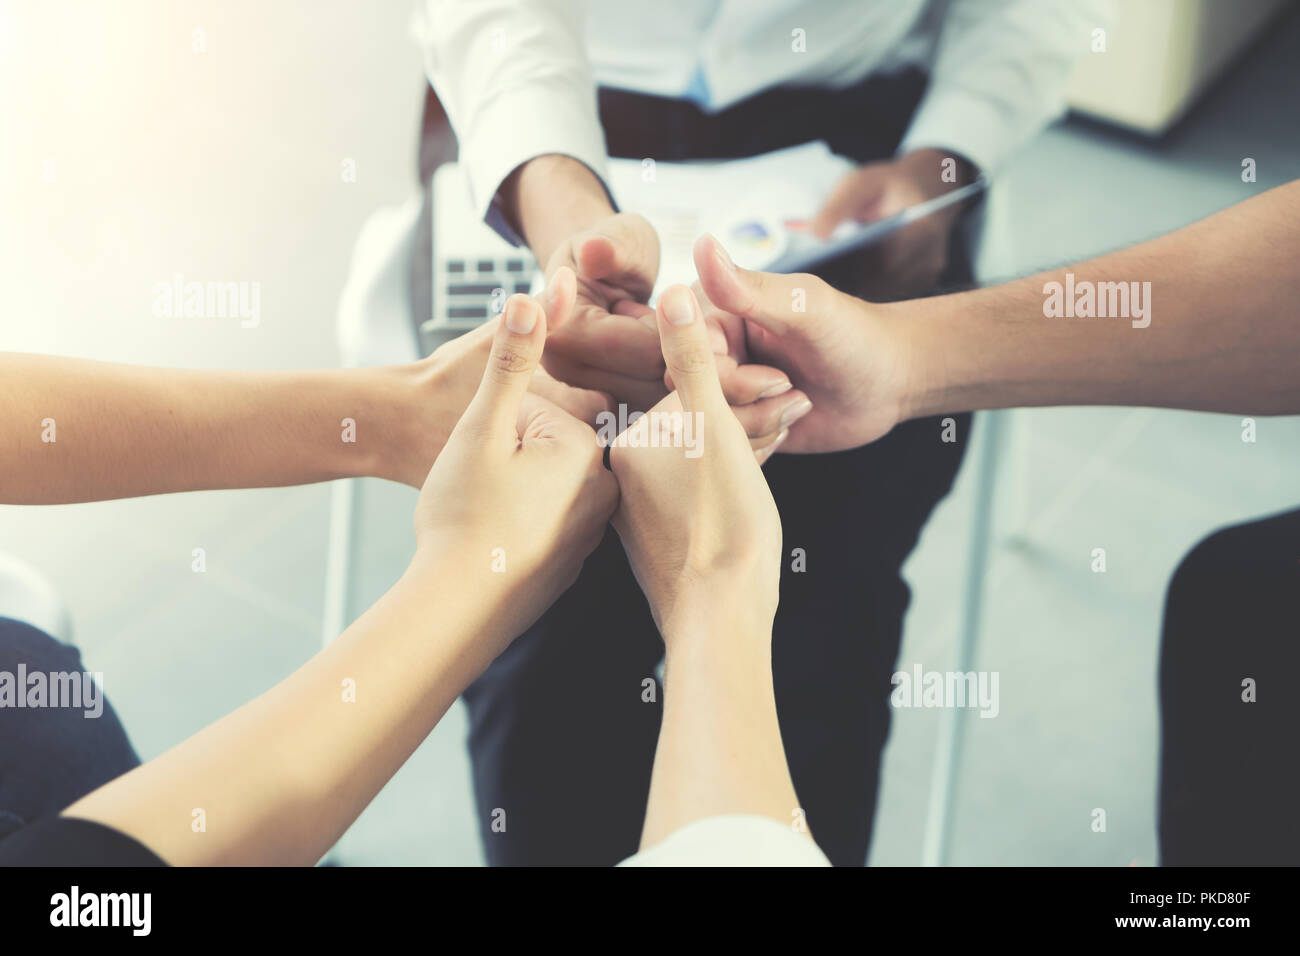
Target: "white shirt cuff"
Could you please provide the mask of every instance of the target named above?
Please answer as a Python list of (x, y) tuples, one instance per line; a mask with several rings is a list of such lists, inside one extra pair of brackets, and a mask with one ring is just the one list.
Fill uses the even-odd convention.
[(662, 842), (623, 861), (619, 866), (636, 867), (681, 866), (750, 866), (821, 867), (830, 866), (830, 862), (809, 836), (795, 831), (792, 826), (763, 816), (735, 814), (714, 816), (693, 822), (676, 830)]
[[(1043, 123), (1034, 122), (1029, 129), (1022, 116), (1008, 116), (1005, 106), (979, 93), (958, 89), (948, 89), (923, 101), (898, 148), (898, 155), (924, 148), (948, 150), (969, 160), (983, 174), (991, 177), (1024, 140), (1038, 132), (1039, 128), (1059, 116), (1060, 110), (1055, 115), (1041, 116)], [(1034, 121), (1042, 115), (1035, 111)]]
[(516, 168), (531, 159), (548, 154), (567, 155), (588, 166), (603, 184), (607, 183), (606, 154), (602, 131), (593, 108), (589, 109), (573, 98), (539, 86), (531, 90), (521, 90), (500, 98), (484, 107), (475, 115), (471, 132), (461, 139), (460, 163), (467, 173), (471, 200), (475, 210), (486, 223), (514, 245), (523, 245), (522, 239), (508, 224), (497, 203), (497, 194), (503, 182)]

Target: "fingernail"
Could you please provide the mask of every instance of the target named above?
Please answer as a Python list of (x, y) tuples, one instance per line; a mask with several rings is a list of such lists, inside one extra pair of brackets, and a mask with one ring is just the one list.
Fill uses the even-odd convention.
[(792, 388), (792, 384), (787, 380), (783, 380), (768, 387), (759, 393), (758, 398), (763, 399), (777, 396), (786, 392)]
[(671, 290), (666, 294), (663, 301), (664, 313), (669, 323), (679, 327), (692, 323), (695, 317), (695, 312), (691, 294), (686, 288), (677, 287)]
[(789, 434), (789, 429), (783, 429), (772, 443), (765, 447), (756, 451), (760, 464), (765, 463), (785, 441)]
[(518, 334), (526, 334), (531, 333), (536, 323), (537, 313), (535, 305), (524, 296), (512, 296), (507, 303), (505, 318), (507, 328), (512, 332)]
[(727, 270), (734, 270), (735, 266), (728, 253), (719, 241), (714, 238), (714, 246), (715, 256), (720, 264)]
[(783, 411), (780, 423), (783, 428), (787, 428), (810, 412), (813, 407), (811, 401), (804, 399), (797, 402), (793, 403)]
[(562, 267), (549, 277), (539, 298), (541, 303), (548, 318), (552, 318), (558, 299), (558, 284), (560, 275), (566, 271), (571, 271), (566, 267)]

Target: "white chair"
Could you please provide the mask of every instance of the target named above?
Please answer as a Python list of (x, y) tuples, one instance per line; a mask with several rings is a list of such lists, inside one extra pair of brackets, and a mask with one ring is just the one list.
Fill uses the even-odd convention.
[[(413, 361), (419, 357), (419, 345), (412, 320), (409, 290), (409, 266), (415, 242), (421, 204), (417, 195), (400, 206), (384, 207), (371, 214), (363, 225), (352, 254), (348, 276), (341, 294), (337, 319), (338, 340), (343, 367), (360, 367)], [(358, 481), (350, 479), (334, 482), (331, 491), (331, 509), (321, 643), (328, 644), (352, 622), (353, 556), (360, 504)]]
[(57, 640), (67, 643), (72, 639), (72, 621), (68, 610), (53, 584), (42, 573), (14, 556), (0, 552), (0, 616), (22, 622), (43, 631)]

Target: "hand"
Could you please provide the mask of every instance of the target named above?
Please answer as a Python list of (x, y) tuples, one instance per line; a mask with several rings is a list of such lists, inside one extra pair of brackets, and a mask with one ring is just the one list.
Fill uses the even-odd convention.
[[(641, 303), (648, 297), (657, 268), (657, 236), (641, 216), (624, 214), (611, 216), (597, 229), (563, 241), (551, 258), (557, 274), (573, 267), (580, 278), (572, 317), (549, 336), (545, 362), (560, 380), (612, 392), (631, 412), (644, 411), (662, 398), (673, 385), (662, 360), (653, 310)], [(762, 462), (777, 449), (789, 425), (812, 408), (805, 394), (793, 388), (781, 370), (754, 364), (742, 364), (723, 358), (719, 360), (719, 373), (725, 397), (733, 407)], [(578, 401), (584, 409), (595, 407), (593, 392), (580, 389), (569, 401)], [(645, 262), (652, 242), (654, 266), (647, 284), (644, 271), (635, 263)]]
[(663, 396), (662, 365), (651, 310), (646, 306), (659, 270), (659, 242), (652, 226), (642, 216), (615, 213), (603, 182), (584, 163), (563, 154), (543, 154), (518, 166), (504, 182), (497, 197), (506, 220), (524, 237), (548, 278), (565, 266), (576, 273), (579, 286), (577, 308), (571, 322), (549, 342), (544, 362), (556, 378), (576, 386), (607, 392), (636, 410), (644, 410)]
[[(548, 277), (568, 267), (580, 278), (574, 318), (558, 333), (553, 328), (544, 362), (556, 378), (574, 385), (609, 393), (630, 412), (644, 412), (673, 388), (664, 372), (653, 312), (647, 305), (659, 268), (659, 240), (652, 227), (642, 216), (614, 213), (603, 184), (587, 166), (564, 155), (546, 154), (524, 163), (507, 178), (498, 196), (507, 219), (526, 237), (539, 262), (545, 263)], [(724, 393), (741, 416), (756, 449), (769, 455), (780, 437), (782, 421), (790, 422), (807, 404), (806, 396), (791, 390), (787, 377), (777, 369), (723, 363), (719, 367)]]
[[(839, 224), (846, 220), (868, 222), (886, 218), (907, 208), (974, 181), (976, 171), (963, 159), (936, 149), (919, 149), (894, 160), (864, 165), (840, 181), (810, 224), (811, 232), (820, 239), (829, 238)], [(878, 244), (868, 247), (863, 262), (863, 291), (875, 299), (889, 300), (931, 293), (948, 265), (950, 233), (960, 218), (963, 207), (960, 203), (916, 220)]]
[[(744, 327), (740, 318), (713, 307), (697, 281), (691, 291), (705, 308), (705, 321), (723, 394), (748, 436), (757, 459), (762, 465), (783, 445), (793, 424), (812, 411), (813, 406), (805, 391), (793, 387), (786, 373), (775, 367), (751, 362), (745, 343)], [(667, 388), (675, 388), (670, 370), (665, 370), (664, 380)]]
[[(813, 406), (805, 391), (793, 387), (786, 373), (775, 367), (751, 362), (745, 340), (744, 324), (739, 318), (712, 305), (697, 281), (691, 290), (705, 310), (705, 321), (723, 394), (748, 436), (757, 460), (763, 465), (782, 446), (788, 437), (791, 426), (812, 411)], [(664, 381), (669, 390), (674, 388), (671, 371), (665, 370)]]
[[(433, 354), (417, 363), (378, 370), (389, 381), (396, 378), (399, 387), (393, 391), (391, 439), (386, 442), (388, 464), (386, 476), (418, 488), (423, 485), (432, 465), (479, 386), (501, 320), (500, 315), (476, 329), (442, 345)], [(610, 409), (609, 396), (561, 383), (539, 366), (529, 383), (529, 389), (581, 421), (593, 424), (601, 412)], [(571, 270), (561, 269), (554, 274), (542, 298), (547, 310), (547, 328), (553, 330), (567, 320), (575, 300), (576, 284)]]
[(608, 392), (636, 412), (649, 408), (665, 394), (662, 363), (652, 311), (647, 305), (659, 268), (659, 243), (653, 228), (640, 214), (611, 214), (591, 228), (566, 238), (551, 252), (544, 268), (548, 278), (562, 269), (572, 269), (578, 278), (577, 299), (571, 319), (552, 335), (544, 363), (555, 377), (576, 386)]
[(814, 275), (772, 275), (737, 268), (715, 238), (706, 235), (696, 242), (694, 256), (702, 291), (710, 303), (710, 321), (722, 329), (732, 361), (738, 356), (780, 368), (811, 399), (812, 409), (792, 427), (780, 450), (791, 453), (828, 452), (857, 447), (883, 437), (901, 418), (909, 384), (908, 353), (894, 323), (886, 319), (891, 307), (869, 303), (836, 290)]
[(657, 320), (663, 355), (677, 389), (619, 436), (611, 449), (610, 466), (621, 487), (621, 502), (613, 521), (664, 640), (695, 630), (683, 618), (721, 592), (745, 594), (744, 613), (752, 615), (756, 626), (745, 632), (769, 634), (777, 603), (781, 554), (781, 525), (774, 502), (743, 428), (723, 396), (706, 326), (695, 298), (686, 287), (675, 286), (664, 292), (658, 303)]
[(483, 623), (502, 648), (530, 625), (576, 578), (584, 558), (598, 545), (619, 496), (615, 479), (602, 465), (602, 451), (591, 428), (528, 389), (542, 354), (547, 329), (545, 313), (533, 299), (517, 295), (508, 299), (480, 385), (426, 479), (414, 514), (418, 554), (455, 562)]

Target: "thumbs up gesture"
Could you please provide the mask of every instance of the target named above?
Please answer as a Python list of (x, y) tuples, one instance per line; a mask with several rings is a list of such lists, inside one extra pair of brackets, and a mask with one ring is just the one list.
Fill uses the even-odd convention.
[(538, 302), (518, 294), (507, 301), (478, 390), (458, 422), (424, 483), (415, 513), (417, 556), (413, 567), (456, 568), (458, 599), (499, 642), (499, 651), (524, 630), (575, 580), (583, 561), (599, 543), (618, 500), (617, 483), (602, 462), (603, 451), (592, 428), (528, 389), (543, 353), (547, 332), (547, 317)]
[(745, 633), (769, 633), (777, 601), (781, 553), (781, 525), (775, 504), (745, 430), (725, 397), (705, 320), (694, 294), (683, 285), (667, 289), (658, 302), (657, 321), (664, 361), (676, 389), (618, 437), (611, 450), (611, 465), (622, 493), (614, 524), (663, 637), (671, 649), (682, 633), (705, 628), (722, 607), (733, 625), (738, 615), (753, 617)]

